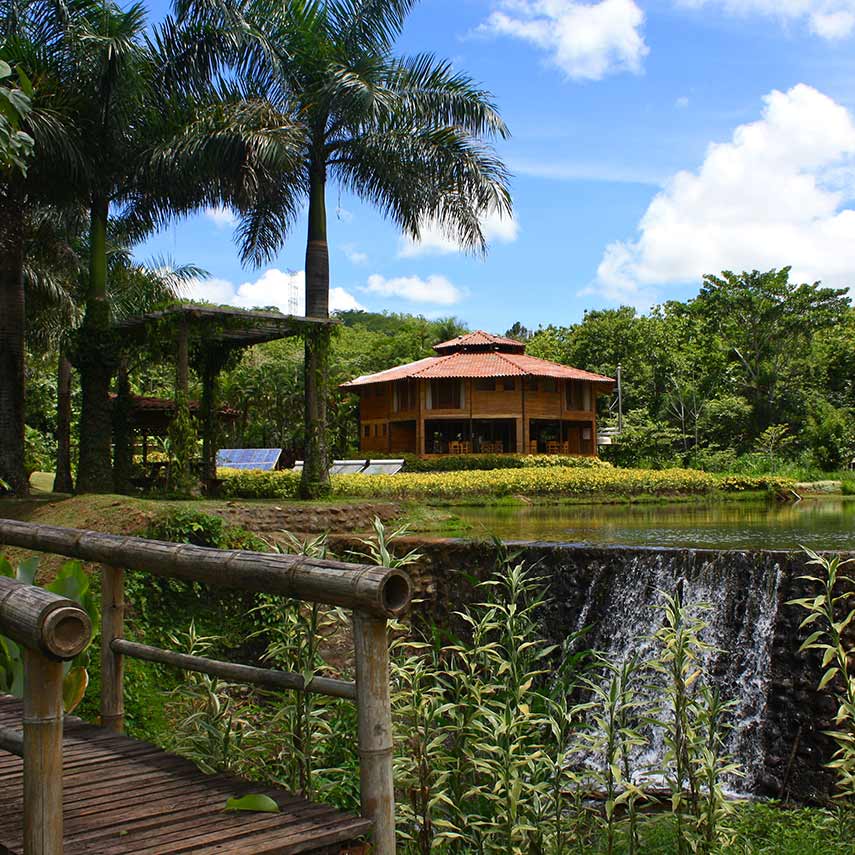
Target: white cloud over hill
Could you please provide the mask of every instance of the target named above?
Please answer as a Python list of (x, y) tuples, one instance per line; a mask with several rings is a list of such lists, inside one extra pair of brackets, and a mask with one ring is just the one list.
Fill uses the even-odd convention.
[(698, 171), (679, 171), (653, 199), (638, 226), (638, 238), (609, 244), (599, 266), (596, 290), (610, 299), (645, 306), (659, 297), (658, 286), (700, 280), (701, 275), (727, 269), (765, 269), (792, 264), (794, 278), (805, 281), (819, 280), (840, 287), (855, 284), (855, 212), (848, 207), (855, 198), (855, 123), (848, 110), (814, 88), (800, 83), (787, 92), (775, 91), (765, 96), (761, 119), (736, 128), (730, 142), (711, 144)]
[[(285, 313), (303, 315), (305, 311), (305, 271), (283, 271), (276, 268), (270, 268), (254, 281), (245, 282), (237, 286), (228, 280), (215, 278), (195, 281), (190, 288), (190, 298), (197, 299), (244, 308), (268, 307), (274, 306)], [(334, 287), (330, 289), (330, 312), (363, 308), (356, 298), (343, 288)]]
[(444, 276), (436, 274), (430, 275), (425, 278), (414, 276), (387, 278), (378, 274), (369, 275), (367, 286), (363, 289), (368, 293), (388, 297), (393, 297), (420, 303), (431, 303), (437, 305), (452, 305), (458, 303), (464, 296), (460, 289)]

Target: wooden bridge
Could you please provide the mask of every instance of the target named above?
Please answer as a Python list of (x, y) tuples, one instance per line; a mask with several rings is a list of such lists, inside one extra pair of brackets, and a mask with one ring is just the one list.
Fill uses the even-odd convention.
[[(102, 565), (101, 692), (100, 727), (62, 715), (63, 664), (85, 648), (93, 631), (87, 613), (77, 604), (42, 589), (0, 576), (0, 632), (24, 648), (24, 702), (4, 696), (0, 701), (0, 855), (72, 855), (163, 855), (181, 853), (260, 855), (264, 853), (338, 853), (363, 836), (371, 837), (373, 854), (394, 855), (395, 843), (387, 619), (405, 612), (411, 597), (410, 579), (398, 570), (295, 556), (210, 549), (0, 520), (0, 544), (72, 557)], [(273, 788), (248, 783), (227, 775), (206, 776), (188, 761), (123, 735), (123, 659), (127, 656), (173, 665), (231, 680), (353, 699), (358, 705), (361, 817), (356, 817)], [(130, 642), (124, 638), (124, 569), (250, 591), (273, 594), (353, 609), (356, 682), (315, 677), (306, 684), (302, 675), (212, 660)], [(252, 792), (268, 794), (280, 807), (279, 813), (223, 813), (226, 799)]]

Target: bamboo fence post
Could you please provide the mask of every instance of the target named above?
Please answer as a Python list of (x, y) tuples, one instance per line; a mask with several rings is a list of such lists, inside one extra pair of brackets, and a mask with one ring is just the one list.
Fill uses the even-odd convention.
[(24, 704), (23, 727), (23, 773), (24, 855), (63, 855), (63, 806), (62, 755), (63, 713), (62, 699), (63, 661), (49, 659), (36, 650), (25, 648)]
[(358, 742), (360, 765), (360, 798), (362, 815), (373, 821), (372, 850), (377, 855), (394, 855), (396, 850), (393, 772), (393, 748), (387, 620), (356, 610), (353, 614), (353, 625), (358, 713)]
[(120, 568), (104, 566), (102, 570), (102, 622), (101, 645), (101, 668), (102, 674), (100, 718), (102, 727), (113, 732), (122, 733), (124, 725), (123, 682), (124, 658), (122, 654), (113, 650), (112, 641), (123, 638), (124, 626), (124, 570)]

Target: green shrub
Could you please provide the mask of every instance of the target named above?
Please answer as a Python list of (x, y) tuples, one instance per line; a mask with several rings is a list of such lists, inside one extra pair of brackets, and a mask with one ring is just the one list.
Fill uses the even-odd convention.
[(403, 455), (405, 462), (403, 471), (409, 473), (426, 472), (483, 471), (499, 469), (517, 469), (555, 467), (576, 468), (611, 468), (611, 464), (594, 457), (587, 457), (562, 455), (470, 454), (423, 458), (416, 455)]
[(265, 550), (266, 544), (250, 532), (239, 527), (228, 526), (221, 517), (188, 509), (170, 510), (157, 517), (148, 524), (146, 536), (153, 539), (209, 547), (228, 549)]
[(254, 498), (297, 499), (301, 477), (300, 473), (292, 470), (269, 471), (220, 469), (218, 475), (222, 482), (220, 490), (222, 495), (227, 498)]
[[(387, 499), (460, 499), (480, 496), (501, 497), (516, 495), (562, 497), (661, 495), (665, 496), (702, 495), (716, 492), (783, 491), (794, 485), (786, 479), (769, 476), (721, 476), (689, 469), (655, 470), (547, 466), (516, 469), (435, 473), (401, 473), (394, 475), (340, 475), (331, 477), (333, 496)], [(227, 497), (296, 499), (300, 474), (291, 472), (255, 472), (222, 470), (223, 494)]]

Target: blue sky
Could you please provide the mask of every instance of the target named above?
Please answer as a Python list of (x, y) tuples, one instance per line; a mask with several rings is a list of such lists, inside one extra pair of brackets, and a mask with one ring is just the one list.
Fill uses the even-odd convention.
[[(842, 287), (855, 283), (855, 50), (855, 0), (422, 0), (410, 19), (399, 45), (401, 54), (427, 50), (450, 59), (492, 91), (513, 136), (499, 148), (513, 174), (514, 221), (486, 220), (491, 246), (486, 260), (463, 255), (431, 231), (420, 246), (409, 245), (376, 213), (331, 185), (328, 198), (333, 305), (461, 317), (472, 326), (502, 332), (518, 319), (528, 326), (579, 321), (585, 310), (629, 303), (643, 309), (660, 300), (692, 296), (704, 272), (792, 265), (796, 276)], [(290, 292), (300, 289), (306, 233), (299, 227), (276, 259), (260, 269), (242, 268), (234, 245), (229, 212), (205, 212), (171, 226), (138, 249), (140, 258), (161, 254), (203, 266), (213, 278), (194, 287), (194, 295), (245, 306), (278, 304), (287, 312)], [(152, 21), (164, 15), (169, 3), (150, 0)]]

